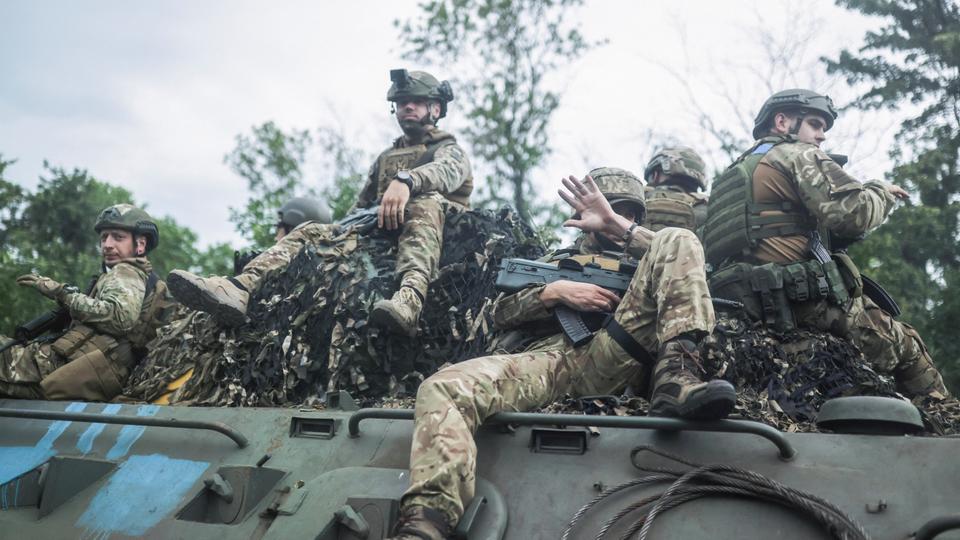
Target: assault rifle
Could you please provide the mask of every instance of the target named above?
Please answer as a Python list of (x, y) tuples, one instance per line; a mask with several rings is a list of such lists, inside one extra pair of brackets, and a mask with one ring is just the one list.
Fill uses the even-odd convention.
[[(501, 263), (495, 286), (503, 292), (513, 293), (533, 285), (547, 284), (555, 281), (564, 280), (594, 284), (614, 292), (621, 296), (625, 293), (636, 270), (637, 265), (610, 259), (591, 256), (573, 256), (554, 263), (541, 262), (522, 259), (504, 259)], [(555, 316), (565, 334), (575, 347), (590, 340), (593, 334), (584, 318), (584, 313), (578, 312), (564, 305), (558, 305), (554, 310)], [(604, 318), (610, 313), (602, 312), (591, 316), (595, 319), (598, 314)]]
[[(16, 327), (14, 331), (14, 339), (0, 347), (0, 353), (17, 345), (23, 345), (46, 336), (57, 337), (69, 326), (71, 319), (69, 311), (66, 307), (58, 306), (57, 308), (44, 313), (25, 323)], [(91, 294), (100, 276), (93, 276), (84, 294), (89, 295)]]
[(23, 345), (33, 341), (47, 334), (58, 334), (65, 330), (71, 320), (69, 312), (65, 307), (61, 307), (47, 312), (23, 324), (16, 327), (14, 331), (14, 339), (6, 344), (0, 347), (0, 354), (8, 349), (18, 345)]

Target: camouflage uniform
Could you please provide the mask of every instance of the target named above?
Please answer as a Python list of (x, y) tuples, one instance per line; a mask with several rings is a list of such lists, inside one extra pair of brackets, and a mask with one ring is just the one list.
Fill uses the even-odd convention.
[(155, 336), (155, 331), (163, 322), (172, 305), (162, 281), (155, 281), (147, 295), (147, 286), (152, 269), (150, 262), (142, 257), (123, 260), (99, 275), (89, 295), (78, 292), (65, 293), (60, 303), (69, 311), (72, 322), (66, 333), (52, 343), (32, 343), (7, 349), (0, 359), (0, 396), (27, 399), (79, 399), (91, 401), (107, 401), (120, 394), (124, 382), (147, 342)]
[[(771, 263), (776, 267), (810, 260), (810, 231), (820, 230), (844, 238), (857, 238), (879, 226), (895, 207), (896, 200), (881, 181), (860, 182), (848, 174), (817, 146), (799, 141), (794, 135), (770, 136), (761, 139), (732, 165), (728, 172), (741, 165), (747, 171), (754, 212), (743, 218), (748, 205), (737, 202), (744, 197), (734, 195), (744, 181), (732, 176), (728, 183), (722, 175), (715, 185), (703, 237), (709, 263), (721, 271), (737, 263), (746, 263), (755, 266)], [(918, 333), (911, 326), (895, 320), (858, 289), (859, 272), (844, 254), (833, 254), (850, 297), (842, 302), (831, 301), (825, 298), (791, 302), (791, 309), (798, 325), (831, 332), (856, 344), (875, 370), (895, 375), (902, 392), (912, 395), (947, 392), (943, 381)], [(719, 297), (729, 297), (725, 291), (715, 289), (715, 278), (711, 277), (711, 291)], [(742, 224), (750, 231), (731, 231), (732, 223)], [(755, 165), (744, 165), (759, 158)]]
[[(398, 242), (397, 274), (401, 276), (401, 285), (412, 287), (425, 297), (429, 281), (435, 280), (442, 241), (442, 232), (446, 214), (467, 208), (473, 185), (470, 164), (464, 151), (456, 142), (453, 136), (429, 125), (424, 141), (414, 142), (403, 136), (398, 138), (391, 147), (383, 152), (374, 163), (354, 208), (366, 208), (376, 204), (399, 170), (409, 169), (412, 182), (411, 197), (406, 206), (404, 221)], [(233, 278), (249, 291), (255, 290), (264, 274), (274, 269), (285, 267), (304, 246), (331, 238), (336, 232), (336, 225), (307, 222), (295, 228), (279, 242), (261, 254), (245, 266), (243, 272)]]
[[(441, 370), (422, 383), (417, 395), (415, 428), (410, 460), (411, 485), (401, 501), (405, 509), (424, 507), (441, 512), (449, 524), (455, 524), (474, 495), (477, 449), (472, 435), (483, 421), (497, 412), (530, 410), (549, 403), (568, 393), (576, 395), (609, 394), (622, 386), (644, 368), (626, 352), (602, 328), (589, 343), (574, 349), (560, 333), (542, 339), (521, 353), (490, 356), (466, 361)], [(686, 333), (708, 333), (714, 325), (714, 314), (705, 279), (702, 247), (691, 232), (671, 227), (656, 234), (647, 253), (643, 252), (636, 232), (625, 250), (628, 255), (639, 259), (639, 267), (615, 314), (615, 319), (648, 351), (656, 352), (660, 344)], [(539, 298), (544, 286), (530, 288), (497, 300), (493, 316), (497, 328), (508, 328), (550, 318), (552, 314)], [(582, 253), (599, 253), (596, 242), (582, 241), (577, 244)]]
[[(646, 210), (645, 227), (655, 232), (667, 227), (681, 227), (698, 233), (706, 219), (708, 195), (700, 190), (707, 190), (707, 181), (704, 161), (692, 148), (680, 146), (664, 148), (658, 151), (645, 167), (644, 176), (649, 185), (645, 188)], [(661, 173), (660, 177), (655, 176), (656, 171)]]

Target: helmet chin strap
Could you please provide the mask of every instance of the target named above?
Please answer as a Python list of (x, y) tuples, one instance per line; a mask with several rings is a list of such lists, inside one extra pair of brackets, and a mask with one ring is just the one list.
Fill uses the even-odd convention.
[(788, 133), (795, 136), (798, 135), (800, 129), (805, 118), (805, 113), (800, 113), (797, 118), (796, 121), (789, 131)]

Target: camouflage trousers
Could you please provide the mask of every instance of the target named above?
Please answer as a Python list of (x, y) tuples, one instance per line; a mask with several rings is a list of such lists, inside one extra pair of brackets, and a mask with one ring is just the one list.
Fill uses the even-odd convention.
[(919, 334), (912, 326), (896, 320), (866, 297), (856, 297), (847, 309), (823, 301), (807, 302), (792, 306), (798, 326), (816, 328), (850, 340), (859, 348), (872, 368), (881, 373), (893, 373), (900, 391), (910, 396), (925, 395), (939, 391), (944, 397), (948, 394), (944, 382)]
[[(402, 286), (412, 287), (425, 297), (428, 285), (436, 277), (443, 238), (443, 230), (446, 214), (463, 210), (462, 206), (447, 199), (438, 193), (432, 192), (411, 197), (406, 206), (404, 222), (398, 240), (398, 256), (396, 270)], [(265, 274), (269, 271), (287, 266), (293, 258), (304, 246), (329, 240), (340, 232), (337, 225), (309, 222), (294, 229), (279, 242), (258, 256), (244, 267), (243, 272), (234, 278), (250, 291), (255, 290)]]
[[(410, 460), (411, 484), (402, 501), (403, 507), (425, 506), (442, 512), (453, 526), (457, 523), (467, 502), (474, 497), (477, 450), (473, 435), (486, 418), (501, 411), (527, 411), (550, 403), (565, 395), (608, 394), (622, 387), (644, 368), (621, 348), (603, 329), (588, 343), (577, 348), (571, 347), (562, 335), (556, 335), (534, 344), (527, 352), (478, 358), (447, 367), (425, 380), (419, 388), (416, 401), (415, 426)], [(616, 320), (649, 352), (655, 355), (661, 343), (687, 332), (707, 333), (713, 329), (715, 317), (705, 277), (703, 249), (692, 232), (670, 227), (656, 234), (615, 314)]]
[[(52, 351), (49, 343), (33, 343), (14, 346), (0, 354), (0, 398), (33, 399), (44, 399), (44, 395), (39, 382), (65, 363), (63, 359)], [(10, 339), (0, 335), (0, 341), (7, 344)]]

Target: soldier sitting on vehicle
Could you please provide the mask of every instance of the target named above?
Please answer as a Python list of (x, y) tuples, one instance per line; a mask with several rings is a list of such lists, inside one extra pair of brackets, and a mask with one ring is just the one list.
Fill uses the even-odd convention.
[[(417, 325), (429, 284), (436, 276), (442, 242), (443, 227), (446, 214), (467, 208), (472, 187), (471, 167), (465, 153), (453, 136), (438, 129), (435, 123), (446, 115), (447, 104), (454, 98), (450, 86), (425, 72), (393, 70), (387, 100), (394, 103), (396, 118), (404, 134), (374, 162), (354, 208), (367, 208), (379, 204), (378, 226), (389, 231), (399, 231), (397, 264), (396, 269), (400, 287), (391, 299), (377, 302), (370, 315), (370, 322), (409, 336), (417, 335)], [(304, 245), (333, 234), (336, 229), (332, 226), (311, 222), (297, 228), (275, 245), (248, 263), (241, 274), (231, 278), (217, 277), (203, 278), (182, 270), (173, 271), (168, 278), (171, 290), (178, 300), (191, 308), (211, 313), (226, 325), (236, 326), (244, 323), (250, 293), (257, 289), (265, 272), (286, 266)]]
[[(545, 405), (568, 393), (575, 395), (611, 394), (644, 369), (652, 370), (651, 414), (697, 419), (718, 419), (727, 415), (737, 400), (733, 386), (724, 380), (703, 381), (697, 342), (714, 329), (714, 313), (707, 287), (702, 249), (693, 232), (671, 227), (655, 233), (639, 226), (644, 214), (643, 185), (635, 175), (622, 169), (604, 168), (594, 170), (581, 182), (570, 176), (560, 194), (573, 208), (577, 216), (563, 224), (583, 231), (576, 252), (595, 255), (612, 248), (640, 261), (623, 298), (595, 284), (563, 280), (527, 288), (498, 300), (492, 313), (496, 327), (504, 329), (550, 318), (554, 309), (562, 305), (578, 311), (606, 311), (614, 313), (588, 343), (574, 348), (555, 327), (553, 335), (533, 344), (526, 352), (473, 359), (444, 368), (423, 382), (417, 394), (413, 442), (410, 461), (411, 485), (401, 500), (402, 514), (393, 538), (406, 540), (447, 538), (474, 494), (477, 452), (473, 434), (486, 418), (501, 411), (525, 411)], [(570, 253), (565, 249), (552, 260)]]
[(644, 226), (655, 232), (667, 227), (679, 227), (698, 233), (706, 218), (708, 196), (704, 191), (708, 188), (704, 161), (692, 148), (681, 146), (660, 149), (651, 159), (644, 170), (644, 177), (648, 185), (645, 190), (647, 210)]
[(88, 292), (83, 292), (49, 278), (33, 274), (17, 277), (18, 285), (32, 288), (58, 303), (69, 316), (69, 325), (64, 333), (53, 341), (18, 344), (4, 351), (0, 360), (0, 397), (30, 399), (107, 401), (119, 395), (130, 370), (145, 352), (143, 348), (155, 335), (156, 329), (164, 324), (174, 305), (163, 283), (153, 271), (146, 255), (159, 244), (159, 231), (155, 222), (145, 211), (128, 204), (118, 204), (101, 211), (94, 228), (99, 233), (103, 267)]
[(775, 93), (763, 105), (754, 123), (753, 136), (758, 140), (731, 165), (714, 184), (703, 234), (707, 261), (714, 271), (710, 278), (711, 292), (718, 297), (742, 302), (748, 316), (780, 331), (803, 327), (827, 331), (853, 342), (876, 372), (893, 374), (901, 392), (911, 396), (948, 394), (942, 379), (917, 331), (884, 311), (874, 300), (864, 294), (864, 281), (847, 253), (830, 249), (831, 237), (849, 243), (879, 226), (895, 207), (897, 200), (909, 198), (901, 187), (880, 181), (859, 182), (819, 148), (838, 115), (830, 98), (802, 88)]

